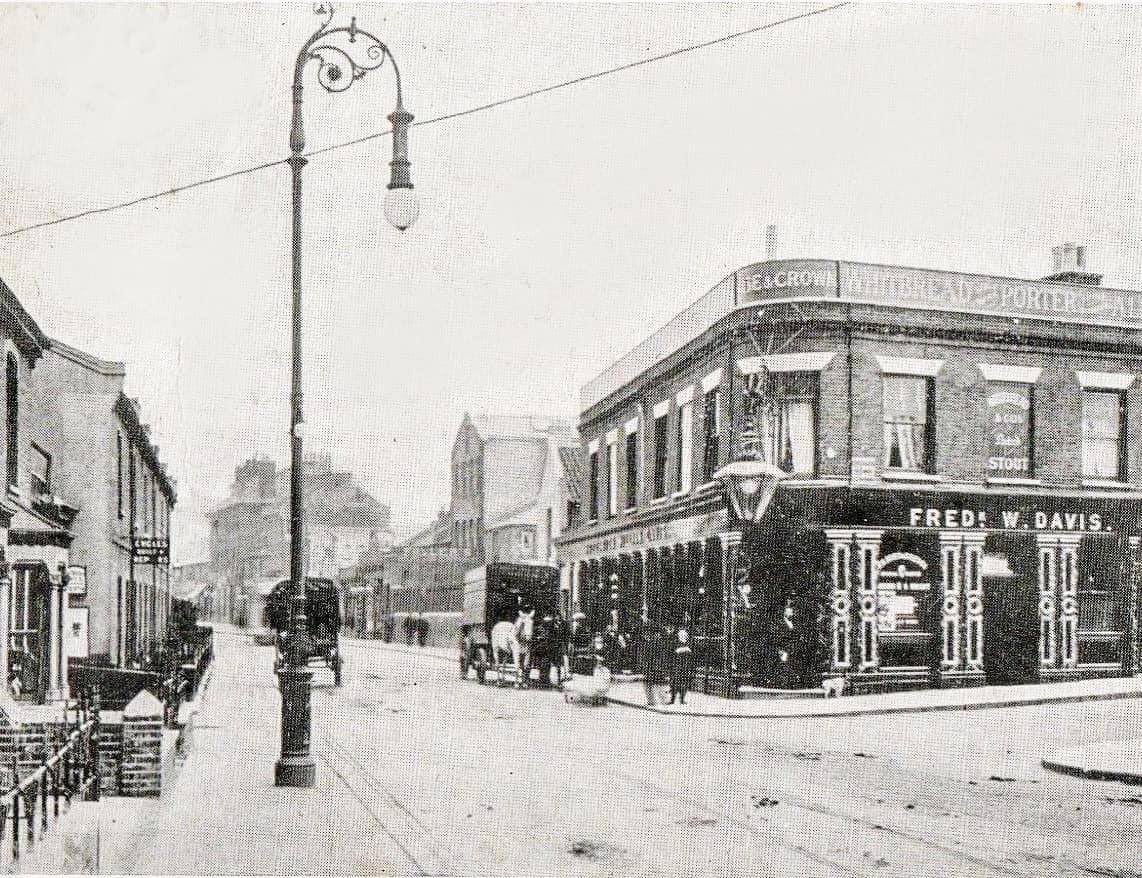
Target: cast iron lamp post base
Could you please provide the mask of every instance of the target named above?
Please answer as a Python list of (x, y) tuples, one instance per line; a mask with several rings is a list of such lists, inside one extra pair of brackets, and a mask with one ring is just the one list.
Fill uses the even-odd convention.
[(284, 667), (278, 672), (282, 701), (282, 754), (275, 765), (274, 780), (275, 786), (312, 787), (315, 783), (315, 762), (310, 753), (310, 697), (313, 672), (306, 667)]

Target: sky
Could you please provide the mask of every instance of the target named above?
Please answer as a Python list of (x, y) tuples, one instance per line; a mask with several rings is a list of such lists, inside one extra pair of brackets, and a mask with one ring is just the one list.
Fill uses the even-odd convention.
[[(397, 536), (412, 534), (449, 503), (449, 448), (464, 412), (527, 412), (577, 418), (580, 386), (734, 269), (764, 259), (765, 225), (778, 225), (777, 256), (849, 259), (1027, 277), (1049, 273), (1051, 246), (1070, 239), (1088, 245), (1088, 261), (1109, 286), (1142, 288), (1139, 143), (1142, 117), (1142, 8), (1086, 5), (913, 6), (858, 4), (711, 47), (411, 132), (410, 157), (422, 213), (405, 234), (388, 227), (381, 210), (390, 157), (387, 137), (315, 156), (304, 171), (304, 376), (307, 450), (327, 451), (392, 511)], [(173, 551), (175, 563), (207, 558), (204, 512), (225, 496), (236, 465), (254, 454), (287, 460), (289, 359), (289, 171), (281, 165), (142, 204), (0, 239), (0, 274), (49, 335), (127, 366), (127, 383), (179, 488)], [(292, 60), (319, 21), (308, 4), (4, 4), (0, 4), (0, 233), (287, 156)], [(360, 4), (337, 9), (386, 41), (401, 67), (406, 108), (425, 120), (818, 8), (795, 4)], [(318, 148), (384, 130), (395, 100), (392, 72), (384, 66), (335, 96), (306, 78), (307, 147)]]

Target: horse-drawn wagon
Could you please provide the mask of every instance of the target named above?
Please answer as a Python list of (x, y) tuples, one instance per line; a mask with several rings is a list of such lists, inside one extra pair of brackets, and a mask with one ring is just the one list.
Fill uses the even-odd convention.
[[(338, 590), (332, 580), (309, 577), (306, 581), (305, 629), (302, 633), (302, 649), (307, 665), (315, 663), (329, 667), (333, 671), (334, 685), (341, 685), (343, 661), (339, 648), (340, 606)], [(290, 626), (290, 607), (292, 596), (292, 582), (284, 578), (274, 586), (266, 599), (265, 616), (266, 626), (273, 630), (276, 653), (274, 667), (276, 673), (284, 663), (289, 646)]]
[(460, 650), (460, 674), (465, 680), (473, 668), (478, 682), (484, 683), (489, 669), (494, 670), (496, 682), (529, 685), (531, 668), (539, 666), (541, 681), (552, 650), (560, 636), (558, 605), (559, 590), (557, 570), (552, 566), (498, 562), (468, 571), (465, 581)]

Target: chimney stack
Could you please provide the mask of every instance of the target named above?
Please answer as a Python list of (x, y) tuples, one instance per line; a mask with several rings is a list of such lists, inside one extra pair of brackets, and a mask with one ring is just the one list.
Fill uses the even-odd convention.
[(1087, 271), (1086, 246), (1077, 244), (1073, 242), (1066, 242), (1052, 248), (1053, 272), (1042, 280), (1065, 283), (1091, 285), (1101, 285), (1102, 275)]
[(770, 260), (775, 258), (777, 246), (777, 227), (774, 223), (766, 225), (765, 244), (766, 259)]

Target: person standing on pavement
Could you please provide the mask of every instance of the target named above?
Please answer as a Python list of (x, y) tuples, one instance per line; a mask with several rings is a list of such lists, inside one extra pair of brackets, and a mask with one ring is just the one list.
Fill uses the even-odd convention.
[(684, 625), (679, 627), (672, 641), (672, 648), (670, 679), (670, 695), (669, 704), (674, 704), (677, 696), (680, 704), (685, 704), (685, 697), (691, 683), (694, 664), (688, 629)]

